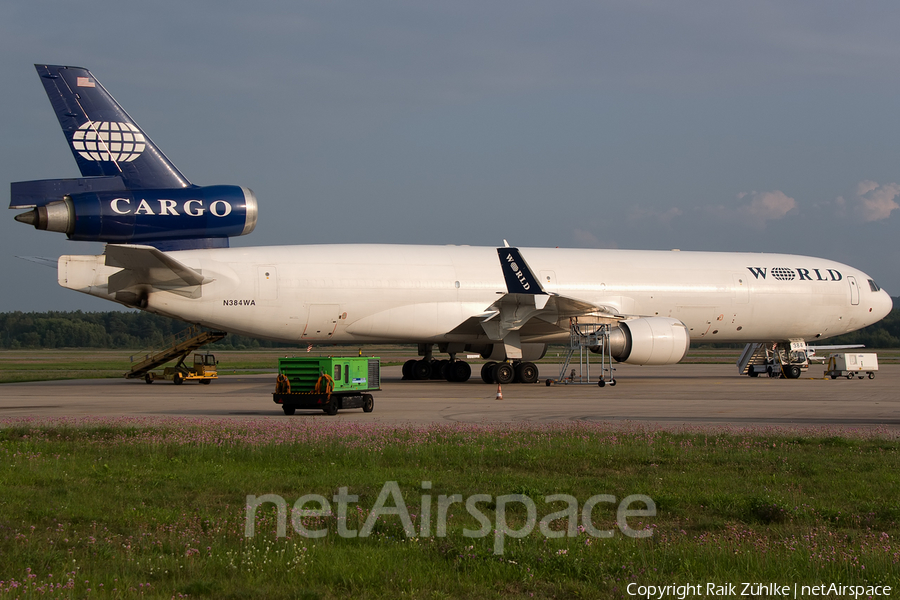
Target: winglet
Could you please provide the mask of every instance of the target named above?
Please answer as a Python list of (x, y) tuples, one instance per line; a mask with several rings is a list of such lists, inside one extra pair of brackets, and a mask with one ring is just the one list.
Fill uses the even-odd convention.
[(497, 249), (508, 292), (511, 293), (537, 295), (547, 295), (517, 248), (511, 247), (502, 247)]

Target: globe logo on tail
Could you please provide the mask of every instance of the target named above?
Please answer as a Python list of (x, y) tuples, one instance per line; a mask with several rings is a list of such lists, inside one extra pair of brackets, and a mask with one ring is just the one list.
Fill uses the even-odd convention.
[(73, 133), (72, 144), (80, 156), (88, 160), (99, 161), (130, 162), (138, 158), (145, 148), (145, 137), (136, 126), (128, 123), (112, 122), (88, 121), (82, 125)]

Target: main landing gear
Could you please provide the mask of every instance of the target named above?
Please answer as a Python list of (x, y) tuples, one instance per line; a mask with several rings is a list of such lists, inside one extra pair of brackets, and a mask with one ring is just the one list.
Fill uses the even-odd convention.
[[(450, 356), (449, 360), (434, 358), (432, 344), (419, 344), (419, 351), (420, 359), (412, 359), (405, 362), (402, 368), (403, 380), (444, 380), (452, 382), (465, 382), (469, 380), (472, 374), (472, 368), (466, 361), (456, 359), (456, 351), (446, 347), (441, 348), (441, 352), (447, 352)], [(484, 382), (489, 384), (536, 383), (539, 379), (538, 367), (532, 362), (520, 360), (498, 362), (489, 361), (482, 366), (481, 377)]]
[(464, 382), (469, 380), (472, 372), (471, 367), (466, 361), (437, 359), (433, 360), (422, 359), (418, 360), (412, 359), (404, 364), (402, 370), (404, 380), (446, 380), (452, 382)]
[[(466, 361), (434, 359), (430, 361), (425, 359), (416, 360), (412, 359), (404, 364), (402, 370), (404, 380), (446, 380), (452, 382), (465, 382), (470, 379), (472, 370), (470, 365)], [(539, 380), (539, 371), (537, 365), (529, 361), (497, 362), (489, 361), (482, 366), (481, 377), (484, 382), (490, 384), (535, 383)]]
[(495, 383), (499, 384), (520, 383), (536, 383), (539, 378), (539, 372), (538, 368), (534, 363), (526, 361), (514, 361), (514, 363), (489, 361), (483, 365), (481, 372), (482, 380), (486, 383), (491, 384)]

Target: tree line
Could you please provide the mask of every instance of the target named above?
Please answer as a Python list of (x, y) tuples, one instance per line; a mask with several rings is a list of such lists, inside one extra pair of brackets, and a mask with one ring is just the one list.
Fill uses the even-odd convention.
[[(120, 311), (99, 312), (59, 311), (25, 313), (17, 312), (0, 313), (0, 349), (20, 349), (87, 348), (144, 350), (164, 347), (172, 337), (190, 326), (186, 323), (170, 318), (139, 311), (126, 312)], [(298, 347), (300, 345), (280, 343), (239, 335), (230, 334), (212, 346), (223, 350), (238, 349)]]
[[(73, 348), (138, 349), (160, 348), (173, 336), (189, 326), (183, 322), (141, 311), (110, 311), (106, 312), (58, 311), (25, 313), (17, 311), (0, 313), (0, 349)], [(900, 299), (894, 298), (895, 308), (884, 320), (859, 331), (829, 339), (821, 344), (863, 344), (869, 348), (900, 348)], [(223, 349), (243, 349), (285, 347), (298, 347), (302, 344), (288, 344), (239, 335), (230, 334), (212, 346)]]

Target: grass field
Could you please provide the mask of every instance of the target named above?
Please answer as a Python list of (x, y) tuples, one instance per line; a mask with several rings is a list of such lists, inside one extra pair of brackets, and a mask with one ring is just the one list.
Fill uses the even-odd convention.
[[(63, 350), (30, 350), (0, 351), (0, 383), (69, 379), (108, 378), (120, 378), (131, 366), (131, 358), (137, 359), (143, 353), (118, 350), (67, 349)], [(301, 349), (275, 349), (271, 350), (225, 351), (213, 351), (219, 361), (220, 374), (275, 372), (278, 358), (283, 356), (306, 355)], [(411, 346), (382, 345), (358, 347), (352, 346), (321, 346), (314, 349), (312, 355), (356, 355), (361, 351), (366, 355), (381, 357), (383, 366), (402, 364), (407, 359), (417, 357), (417, 349)], [(682, 363), (705, 363), (734, 364), (740, 354), (740, 350), (707, 348), (702, 347), (691, 349)], [(880, 364), (900, 364), (900, 349), (865, 350), (878, 353)], [(550, 346), (546, 355), (539, 363), (543, 365), (558, 365), (564, 351), (563, 347)], [(471, 364), (478, 365), (485, 361), (478, 359)], [(477, 378), (478, 369), (473, 367), (473, 372)]]
[[(64, 419), (40, 422), (2, 421), (0, 432), (0, 597), (61, 597), (360, 598), (629, 597), (626, 586), (754, 582), (809, 585), (823, 583), (889, 585), (900, 590), (900, 473), (900, 442), (890, 433), (755, 430), (660, 432), (635, 426), (605, 425), (391, 427), (305, 420), (235, 421)], [(256, 509), (254, 536), (245, 537), (247, 495), (279, 494), (290, 508), (303, 494), (319, 494), (330, 502), (343, 487), (359, 498), (341, 515), (304, 517), (300, 524), (325, 533), (319, 540), (299, 536), (288, 518), (285, 537), (277, 536), (277, 512), (271, 503)], [(546, 502), (547, 495), (568, 494), (578, 503), (571, 537), (551, 537), (537, 525), (524, 538), (503, 537), (503, 553), (496, 553), (501, 497), (514, 493), (532, 500), (539, 520), (567, 508), (561, 501)], [(656, 504), (656, 515), (632, 516), (626, 521), (633, 530), (651, 533), (645, 538), (626, 537), (617, 524), (616, 504), (631, 494), (645, 494)], [(481, 523), (464, 504), (454, 503), (445, 511), (446, 535), (438, 536), (440, 495), (487, 496), (474, 505), (489, 523), (483, 537), (465, 537), (464, 529), (479, 530)], [(387, 482), (395, 482), (414, 531), (406, 532), (400, 515), (377, 514), (377, 498)], [(528, 531), (526, 504), (510, 502), (505, 513), (510, 529)], [(598, 503), (585, 523), (581, 510), (588, 499), (600, 493), (615, 497)], [(547, 532), (566, 531), (569, 516), (554, 515)], [(359, 531), (372, 518), (369, 536), (342, 537), (341, 530)], [(612, 538), (593, 537), (591, 528), (613, 531)], [(394, 508), (395, 496), (382, 505)]]

